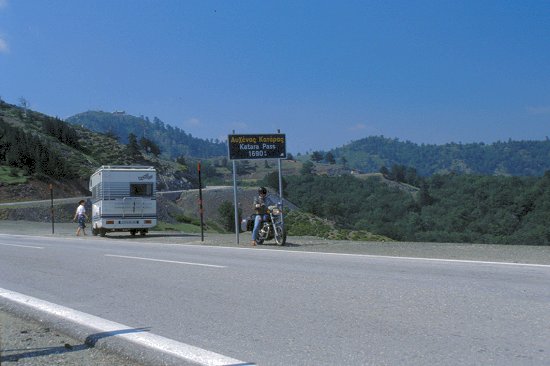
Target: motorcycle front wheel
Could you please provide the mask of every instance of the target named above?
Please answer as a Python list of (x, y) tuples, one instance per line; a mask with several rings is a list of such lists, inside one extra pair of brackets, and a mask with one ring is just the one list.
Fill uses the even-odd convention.
[(274, 238), (277, 244), (282, 246), (283, 245), (286, 243), (286, 234), (281, 226), (275, 226), (275, 234)]

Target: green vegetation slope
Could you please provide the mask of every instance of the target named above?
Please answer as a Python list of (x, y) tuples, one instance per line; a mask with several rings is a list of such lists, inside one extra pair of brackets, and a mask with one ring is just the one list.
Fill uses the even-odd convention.
[(204, 158), (227, 155), (227, 148), (226, 144), (217, 140), (207, 140), (196, 138), (177, 127), (166, 124), (155, 116), (151, 122), (148, 117), (138, 117), (119, 112), (112, 113), (97, 111), (89, 111), (69, 117), (66, 121), (73, 125), (78, 125), (96, 132), (107, 134), (119, 139), (123, 143), (128, 143), (128, 135), (133, 134), (139, 139), (143, 137), (152, 141), (158, 146), (160, 146), (160, 154), (166, 158), (173, 159), (182, 156), (187, 157)]
[(389, 185), (376, 176), (365, 179), (358, 179), (352, 176), (331, 177), (310, 175), (287, 177), (286, 198), (309, 213), (334, 221), (339, 228), (354, 230), (367, 230), (372, 233), (389, 237), (395, 240), (408, 241), (488, 243), (535, 245), (550, 245), (550, 171), (540, 177), (521, 177), (458, 175), (436, 175), (424, 179), (418, 192), (404, 190), (396, 186)]
[[(145, 150), (143, 145), (138, 144), (135, 135), (127, 145), (121, 144), (111, 136), (94, 132), (77, 125), (71, 125), (59, 119), (0, 101), (0, 189), (0, 200), (17, 200), (41, 198), (47, 193), (43, 187), (52, 184), (60, 191), (75, 195), (87, 192), (87, 181), (92, 172), (102, 165), (151, 165), (156, 167), (160, 175), (158, 188), (179, 189), (196, 184), (196, 175), (183, 161), (175, 162), (161, 159)], [(13, 190), (14, 185), (23, 185)], [(68, 192), (66, 187), (72, 187)]]
[(550, 140), (538, 141), (517, 141), (497, 142), (492, 144), (476, 143), (463, 144), (457, 143), (452, 143), (441, 145), (420, 145), (407, 141), (401, 141), (380, 136), (371, 136), (330, 151), (337, 161), (345, 160), (349, 167), (366, 172), (377, 172), (384, 166), (389, 168), (395, 165), (402, 165), (415, 168), (420, 175), (425, 176), (441, 173), (457, 173), (491, 175), (533, 176), (542, 176), (546, 170), (550, 170)]

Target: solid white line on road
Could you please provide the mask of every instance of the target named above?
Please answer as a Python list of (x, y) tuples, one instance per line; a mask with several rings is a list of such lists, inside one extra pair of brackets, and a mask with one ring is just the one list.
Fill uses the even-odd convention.
[[(430, 258), (398, 257), (387, 257), (379, 256), (382, 258), (393, 258), (397, 259), (397, 258), (413, 260), (435, 261), (440, 262), (462, 263), (475, 264), (479, 264), (502, 265), (511, 266), (530, 267), (535, 267), (550, 268), (550, 265), (538, 264), (521, 263), (509, 262), (502, 262), (484, 261), (472, 260), (444, 259)], [(375, 257), (374, 255), (370, 257)]]
[(171, 263), (190, 265), (217, 268), (226, 268), (226, 266), (215, 265), (209, 264), (197, 263), (189, 262), (177, 261), (158, 259), (151, 258), (137, 257), (130, 256), (114, 255), (106, 254), (105, 256), (109, 257), (113, 257), (131, 259), (160, 262)]
[[(239, 250), (268, 251), (299, 254), (332, 255), (339, 256), (350, 256), (387, 259), (415, 260), (436, 262), (459, 263), (482, 264), (510, 266), (527, 267), (550, 268), (549, 264), (520, 263), (510, 262), (486, 261), (453, 259), (435, 258), (391, 256), (350, 253), (319, 252), (307, 251), (302, 251), (275, 249), (251, 247), (210, 246), (202, 246), (202, 248), (215, 249)], [(192, 242), (171, 244), (173, 243), (147, 242), (148, 246), (153, 245), (187, 247), (198, 247), (194, 244), (203, 244), (199, 241)], [(60, 237), (53, 238), (49, 237), (28, 235), (8, 234), (0, 234), (0, 236), (38, 238), (45, 240), (55, 240), (57, 241), (61, 239), (70, 240), (76, 238)], [(223, 266), (219, 266), (202, 264), (193, 264), (221, 268), (227, 268)], [(144, 242), (123, 243), (125, 244), (144, 244)], [(126, 257), (131, 258), (147, 260), (155, 260), (135, 257)], [(42, 247), (38, 247), (26, 246), (30, 248), (45, 249)], [(194, 263), (174, 262), (184, 264), (192, 264)], [(119, 241), (117, 241), (118, 245), (123, 244)], [(11, 246), (18, 246), (12, 243)], [(2, 244), (6, 246), (11, 244)], [(165, 260), (156, 260), (160, 262)]]
[(499, 265), (512, 266), (533, 267), (550, 268), (550, 265), (540, 264), (519, 263), (511, 262), (499, 262), (487, 261), (471, 260), (449, 259), (432, 258), (418, 257), (411, 257), (389, 256), (376, 255), (356, 254), (337, 253), (315, 252), (308, 252), (310, 253), (314, 253), (330, 255), (351, 256), (358, 256), (379, 259), (377, 258), (384, 259), (411, 260), (416, 261), (424, 261), (454, 263), (480, 264)]
[(10, 244), (0, 243), (0, 245), (5, 246), (21, 247), (25, 248), (38, 249), (44, 249), (44, 247), (40, 247), (34, 246), (24, 245)]
[(113, 333), (112, 337), (119, 337), (138, 346), (145, 347), (180, 359), (187, 362), (192, 362), (198, 365), (237, 365), (242, 366), (255, 364), (245, 362), (197, 347), (183, 343), (164, 337), (149, 333), (138, 332), (135, 328), (108, 320), (36, 298), (12, 291), (0, 288), (0, 297), (12, 302), (31, 308), (37, 311), (46, 313), (53, 316), (60, 317), (70, 322), (89, 329), (93, 329), (99, 333)]
[[(505, 262), (471, 260), (451, 259), (416, 257), (374, 255), (365, 254), (349, 253), (318, 252), (306, 251), (279, 250), (273, 249), (263, 249), (241, 248), (244, 249), (250, 249), (258, 251), (260, 250), (289, 253), (298, 254), (302, 253), (309, 254), (333, 256), (339, 256), (362, 257), (377, 259), (394, 259), (398, 260), (421, 261), (441, 262), (452, 263), (482, 264), (495, 265), (512, 266), (529, 267), (550, 268), (550, 265), (546, 264), (533, 264), (527, 263)], [(231, 247), (222, 247), (225, 248), (233, 248)]]
[[(277, 253), (290, 253), (295, 255), (308, 254), (330, 256), (337, 256), (360, 257), (379, 259), (390, 259), (416, 261), (426, 261), (437, 262), (458, 263), (479, 264), (492, 265), (515, 266), (522, 267), (529, 267), (550, 268), (549, 264), (518, 263), (514, 262), (483, 261), (479, 260), (472, 260), (450, 259), (438, 258), (416, 257), (394, 256), (374, 255), (368, 254), (350, 253), (320, 252), (294, 250), (274, 249), (267, 248), (247, 247), (210, 246), (203, 246), (200, 248), (217, 249), (239, 250), (254, 251), (267, 251)], [(178, 244), (178, 246), (183, 246), (196, 247), (196, 245), (184, 244)]]

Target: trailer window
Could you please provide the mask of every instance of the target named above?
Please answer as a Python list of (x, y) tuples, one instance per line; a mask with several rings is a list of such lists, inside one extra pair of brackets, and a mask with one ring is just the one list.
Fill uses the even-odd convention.
[(153, 184), (151, 183), (144, 184), (142, 183), (134, 183), (130, 184), (130, 195), (133, 196), (152, 196), (153, 188)]
[(93, 189), (91, 190), (92, 194), (92, 199), (94, 200), (98, 198), (99, 194), (99, 188), (98, 190), (99, 186), (97, 185), (91, 188)]

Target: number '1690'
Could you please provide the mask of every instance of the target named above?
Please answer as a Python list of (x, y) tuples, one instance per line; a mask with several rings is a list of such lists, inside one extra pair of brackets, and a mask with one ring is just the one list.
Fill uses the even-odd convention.
[(253, 151), (248, 151), (248, 155), (251, 157), (265, 157), (267, 156), (267, 152), (260, 150), (251, 150)]

